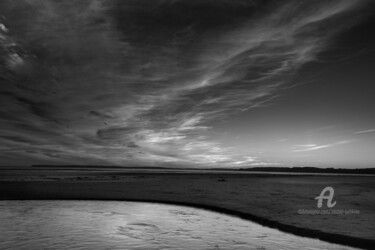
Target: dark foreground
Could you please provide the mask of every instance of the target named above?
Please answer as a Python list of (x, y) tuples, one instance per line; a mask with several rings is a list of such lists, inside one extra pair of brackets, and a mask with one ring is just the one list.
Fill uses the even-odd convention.
[[(53, 175), (38, 175), (16, 176), (4, 175), (0, 176), (0, 199), (58, 199), (150, 201), (194, 206), (231, 214), (298, 235), (322, 239), (329, 242), (367, 249), (372, 249), (375, 244), (375, 176), (324, 176), (292, 175), (209, 173), (135, 173), (117, 174), (101, 172), (97, 173), (89, 172), (71, 173), (66, 172)], [(326, 186), (332, 186), (335, 191), (334, 201), (338, 203), (330, 210), (339, 214), (311, 214), (311, 211), (329, 210), (325, 205), (321, 208), (317, 208), (317, 203), (315, 199)], [(310, 214), (301, 214), (301, 210), (310, 211)]]

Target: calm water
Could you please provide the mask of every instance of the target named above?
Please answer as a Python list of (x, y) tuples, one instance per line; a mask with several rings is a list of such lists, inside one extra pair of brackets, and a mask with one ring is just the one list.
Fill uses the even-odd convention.
[(311, 239), (294, 236), (238, 218), (204, 210), (187, 207), (147, 203), (110, 201), (0, 201), (0, 249), (148, 249), (288, 249), (320, 249), (354, 249)]

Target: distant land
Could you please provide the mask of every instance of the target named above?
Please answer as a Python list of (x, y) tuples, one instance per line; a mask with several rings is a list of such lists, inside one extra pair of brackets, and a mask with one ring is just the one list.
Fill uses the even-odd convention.
[(364, 168), (362, 169), (358, 168), (354, 169), (334, 168), (328, 168), (306, 167), (292, 167), (288, 168), (284, 167), (255, 167), (251, 168), (241, 168), (237, 170), (239, 171), (243, 171), (264, 172), (281, 172), (302, 173), (328, 173), (349, 174), (375, 174), (375, 168)]
[(193, 171), (198, 170), (203, 170), (210, 171), (208, 170), (221, 171), (232, 171), (255, 172), (272, 172), (295, 173), (318, 173), (357, 174), (375, 174), (375, 168), (356, 168), (352, 169), (340, 168), (331, 168), (305, 167), (266, 167), (232, 168), (180, 168), (166, 167), (144, 166), (131, 167), (129, 166), (115, 166), (83, 165), (32, 165), (31, 168), (45, 168), (68, 169), (120, 169), (126, 169), (153, 170), (189, 170)]

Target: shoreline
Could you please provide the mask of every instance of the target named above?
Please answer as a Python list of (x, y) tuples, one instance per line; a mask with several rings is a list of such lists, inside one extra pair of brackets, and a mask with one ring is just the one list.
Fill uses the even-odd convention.
[(287, 225), (251, 214), (214, 206), (185, 202), (180, 202), (157, 200), (118, 199), (99, 199), (91, 198), (69, 199), (39, 198), (29, 199), (31, 198), (23, 199), (4, 199), (0, 198), (0, 200), (37, 200), (41, 201), (46, 200), (78, 200), (101, 201), (113, 201), (140, 202), (160, 204), (184, 206), (187, 207), (191, 207), (219, 213), (236, 217), (256, 223), (263, 226), (279, 230), (283, 232), (292, 234), (297, 236), (320, 240), (331, 243), (351, 247), (369, 250), (372, 250), (375, 245), (375, 240), (364, 239), (360, 238), (324, 232), (318, 230), (314, 230)]
[[(259, 201), (250, 199), (257, 194), (251, 193), (243, 199), (227, 196), (232, 193), (230, 183), (233, 177), (227, 176), (224, 182), (217, 176), (211, 176), (210, 181), (205, 177), (194, 177), (182, 176), (187, 184), (177, 180), (174, 185), (163, 187), (164, 181), (169, 178), (174, 179), (172, 175), (164, 176), (155, 173), (154, 177), (133, 176), (126, 176), (125, 180), (92, 180), (64, 181), (60, 180), (50, 181), (0, 181), (0, 200), (90, 200), (147, 202), (177, 205), (193, 207), (230, 215), (245, 219), (272, 228), (299, 236), (319, 239), (331, 243), (364, 249), (373, 249), (375, 242), (371, 237), (363, 237), (341, 234), (323, 227), (326, 231), (316, 229), (319, 225), (315, 228), (308, 227), (312, 223), (325, 218), (316, 216), (313, 222), (311, 216), (308, 224), (303, 224), (302, 218), (292, 214), (290, 218), (300, 223), (295, 225), (286, 223), (273, 214), (280, 213), (276, 208), (267, 215), (265, 211), (267, 207), (265, 203), (266, 199), (277, 199), (272, 194), (273, 190), (268, 190), (269, 195)], [(196, 178), (204, 179), (203, 182), (206, 187), (202, 194), (196, 196), (193, 192), (199, 188)], [(215, 194), (209, 192), (211, 184), (222, 185), (222, 193)], [(239, 177), (247, 181), (253, 181), (262, 177), (251, 176), (253, 177)], [(253, 208), (246, 204), (250, 202), (254, 203)], [(349, 223), (342, 227), (353, 227)], [(275, 179), (285, 179), (277, 175)], [(334, 220), (335, 216), (331, 216), (328, 220)], [(297, 178), (318, 178), (318, 177), (304, 177)], [(244, 191), (253, 192), (245, 188)], [(368, 223), (372, 221), (369, 216)], [(280, 184), (275, 186), (280, 189)]]

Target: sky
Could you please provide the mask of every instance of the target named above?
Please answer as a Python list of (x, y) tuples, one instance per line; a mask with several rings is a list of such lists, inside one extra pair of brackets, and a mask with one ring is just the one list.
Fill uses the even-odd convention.
[(369, 0), (316, 0), (312, 1), (280, 0), (84, 0), (80, 1), (36, 0), (0, 0), (0, 166), (44, 164), (144, 166), (210, 168), (231, 168), (261, 166), (305, 166), (351, 168), (375, 167), (375, 128), (375, 36), (373, 29), (375, 24), (374, 3)]

